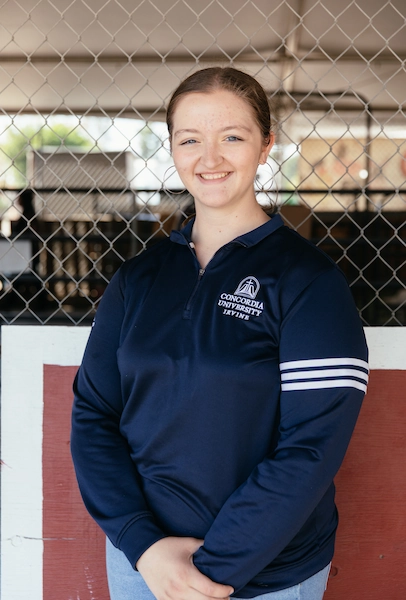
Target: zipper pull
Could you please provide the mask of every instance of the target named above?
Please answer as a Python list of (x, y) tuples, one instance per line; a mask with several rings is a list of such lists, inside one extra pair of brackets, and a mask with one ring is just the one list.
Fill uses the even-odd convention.
[(205, 272), (205, 269), (204, 268), (200, 268), (199, 271), (199, 279), (201, 279)]

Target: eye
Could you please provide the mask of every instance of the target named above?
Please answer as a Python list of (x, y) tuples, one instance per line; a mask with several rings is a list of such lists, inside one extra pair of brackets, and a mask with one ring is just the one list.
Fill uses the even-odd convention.
[(227, 141), (233, 141), (231, 142), (238, 141), (242, 141), (241, 138), (238, 137), (233, 135), (231, 135), (226, 138)]
[(196, 141), (195, 139), (189, 139), (187, 140), (186, 140), (180, 143), (180, 145), (191, 145), (197, 142)]

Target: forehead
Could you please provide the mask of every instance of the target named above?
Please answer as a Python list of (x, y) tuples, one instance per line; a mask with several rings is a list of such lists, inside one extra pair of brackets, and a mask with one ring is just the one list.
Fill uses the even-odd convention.
[(187, 121), (193, 120), (195, 122), (205, 121), (209, 123), (227, 120), (238, 120), (233, 124), (238, 124), (238, 121), (246, 123), (249, 121), (255, 123), (254, 111), (249, 103), (244, 99), (240, 97), (233, 92), (226, 90), (217, 90), (210, 92), (190, 92), (179, 98), (173, 114), (174, 130), (181, 126)]

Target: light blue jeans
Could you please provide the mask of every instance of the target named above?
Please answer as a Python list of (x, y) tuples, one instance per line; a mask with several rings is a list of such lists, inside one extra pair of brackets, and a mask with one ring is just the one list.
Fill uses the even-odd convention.
[[(140, 574), (132, 568), (124, 553), (114, 547), (107, 538), (106, 556), (107, 573), (111, 600), (155, 600), (155, 598), (147, 586)], [(326, 588), (330, 565), (329, 565), (313, 576), (299, 584), (289, 588), (280, 591), (267, 593), (256, 597), (256, 600), (322, 600)]]

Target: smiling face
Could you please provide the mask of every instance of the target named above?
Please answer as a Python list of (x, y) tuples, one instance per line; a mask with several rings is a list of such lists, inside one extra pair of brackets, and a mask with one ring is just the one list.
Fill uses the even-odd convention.
[(224, 90), (217, 90), (209, 93), (188, 93), (178, 100), (173, 117), (173, 127), (171, 143), (174, 162), (182, 182), (195, 199), (197, 213), (202, 207), (219, 208), (231, 207), (235, 209), (241, 207), (246, 208), (256, 202), (253, 186), (258, 164), (266, 161), (273, 142), (273, 135), (269, 141), (264, 139), (253, 113), (251, 106), (244, 100), (232, 92)]

